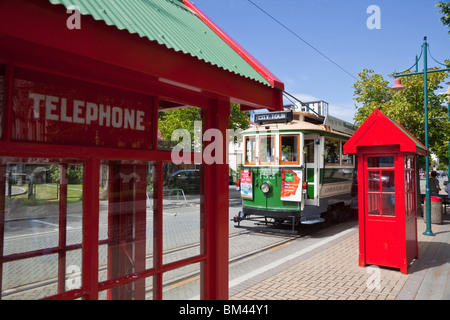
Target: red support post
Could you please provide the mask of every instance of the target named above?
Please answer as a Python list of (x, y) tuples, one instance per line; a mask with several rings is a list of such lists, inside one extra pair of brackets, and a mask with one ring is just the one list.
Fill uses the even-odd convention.
[[(155, 162), (153, 168), (154, 175), (153, 180), (154, 181), (153, 207), (153, 267), (159, 270), (162, 268), (163, 240), (163, 229), (162, 225), (163, 221), (162, 212), (163, 208), (163, 162)], [(162, 300), (162, 273), (158, 273), (153, 276), (153, 300)]]
[(99, 189), (100, 167), (100, 163), (99, 158), (91, 157), (86, 160), (84, 169), (83, 206), (83, 221), (82, 225), (83, 229), (82, 271), (82, 286), (87, 292), (86, 300), (98, 300), (98, 271), (99, 267), (98, 256), (99, 228)]
[[(3, 275), (3, 265), (4, 245), (4, 232), (5, 210), (5, 190), (6, 168), (6, 164), (0, 164), (0, 291), (1, 293)], [(0, 295), (0, 301), (1, 299), (1, 294)]]
[(59, 242), (58, 265), (58, 294), (65, 292), (66, 263), (66, 243), (67, 233), (66, 229), (67, 219), (67, 173), (68, 166), (67, 163), (63, 163), (60, 165), (59, 202)]
[(227, 130), (229, 125), (230, 105), (229, 101), (216, 100), (212, 104), (206, 111), (205, 124), (205, 131), (212, 128), (217, 129), (221, 132), (223, 139), (222, 149), (223, 155), (222, 159), (210, 165), (204, 165), (204, 178), (202, 182), (204, 185), (204, 219), (205, 223), (204, 238), (204, 248), (207, 259), (203, 265), (202, 289), (202, 299), (209, 300), (221, 300), (228, 299), (228, 248), (229, 226), (229, 209), (228, 163), (227, 159), (228, 155), (224, 151), (228, 142)]

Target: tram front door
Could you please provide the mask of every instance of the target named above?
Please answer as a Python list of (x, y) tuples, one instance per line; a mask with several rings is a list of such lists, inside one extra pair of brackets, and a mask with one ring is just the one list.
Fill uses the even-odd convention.
[(366, 229), (365, 240), (366, 264), (397, 265), (398, 255), (396, 208), (395, 199), (396, 172), (395, 168), (397, 161), (397, 155), (381, 155), (373, 156), (364, 156), (364, 180), (365, 178), (364, 192), (367, 196), (364, 211), (365, 227)]

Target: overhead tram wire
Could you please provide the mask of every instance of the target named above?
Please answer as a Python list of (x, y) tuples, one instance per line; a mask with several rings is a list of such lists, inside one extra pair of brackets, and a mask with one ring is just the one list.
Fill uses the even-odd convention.
[(347, 74), (356, 80), (360, 80), (359, 79), (338, 64), (326, 55), (309, 43), (281, 22), (266, 11), (260, 7), (251, 0), (247, 0), (249, 2), (276, 22), (292, 34), (303, 42), (329, 61)]

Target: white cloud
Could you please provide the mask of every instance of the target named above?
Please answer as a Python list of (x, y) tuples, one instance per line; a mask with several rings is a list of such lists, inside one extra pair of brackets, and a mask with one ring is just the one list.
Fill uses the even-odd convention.
[[(304, 102), (316, 101), (320, 100), (322, 100), (318, 98), (308, 94), (300, 93), (291, 94), (301, 101)], [(290, 104), (293, 102), (298, 102), (294, 99), (290, 98), (290, 100), (286, 99), (286, 97), (284, 97), (284, 100), (286, 104)], [(292, 101), (292, 102), (290, 101), (291, 99)]]
[(352, 123), (354, 123), (354, 122), (353, 118), (356, 111), (355, 106), (353, 103), (340, 103), (336, 104), (334, 103), (330, 103), (329, 105), (329, 109), (330, 115)]

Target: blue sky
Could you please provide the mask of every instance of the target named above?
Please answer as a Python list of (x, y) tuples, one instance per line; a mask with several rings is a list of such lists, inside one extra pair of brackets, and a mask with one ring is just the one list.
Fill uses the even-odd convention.
[[(366, 68), (381, 74), (393, 84), (393, 79), (388, 76), (394, 72), (400, 72), (414, 65), (415, 56), (420, 54), (423, 37), (427, 36), (432, 56), (440, 62), (450, 58), (450, 35), (440, 20), (439, 8), (434, 6), (440, 0), (251, 0), (354, 76)], [(324, 100), (330, 104), (330, 114), (352, 122), (355, 110), (354, 91), (352, 87), (356, 80), (323, 57), (270, 18), (247, 0), (191, 0), (201, 10), (279, 78), (285, 85), (285, 90), (303, 101)], [(368, 29), (366, 23), (372, 14), (366, 12), (369, 5), (377, 5), (380, 9), (380, 29)], [(429, 56), (428, 67), (439, 66)], [(418, 65), (423, 68), (422, 59)]]

